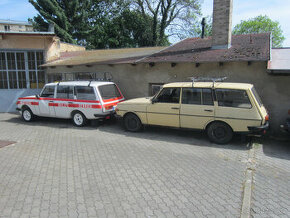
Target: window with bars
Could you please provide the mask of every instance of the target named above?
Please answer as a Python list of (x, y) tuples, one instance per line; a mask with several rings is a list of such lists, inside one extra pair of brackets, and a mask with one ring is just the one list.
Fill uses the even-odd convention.
[(43, 87), (45, 83), (45, 75), (44, 70), (40, 67), (44, 62), (44, 58), (43, 51), (0, 51), (0, 89), (24, 89), (28, 88), (35, 89), (39, 89)]

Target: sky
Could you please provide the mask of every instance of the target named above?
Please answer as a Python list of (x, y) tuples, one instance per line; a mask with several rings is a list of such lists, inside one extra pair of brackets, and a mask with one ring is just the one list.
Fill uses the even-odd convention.
[[(237, 24), (242, 20), (246, 20), (260, 15), (266, 15), (270, 17), (273, 21), (279, 21), (285, 37), (287, 37), (283, 44), (284, 47), (290, 47), (290, 0), (233, 0), (233, 26)], [(37, 14), (37, 12), (31, 4), (26, 0), (0, 0), (0, 19), (8, 19), (20, 21), (27, 21), (28, 18), (31, 18)], [(203, 16), (212, 15), (213, 5), (213, 0), (201, 0), (202, 6), (202, 12)]]

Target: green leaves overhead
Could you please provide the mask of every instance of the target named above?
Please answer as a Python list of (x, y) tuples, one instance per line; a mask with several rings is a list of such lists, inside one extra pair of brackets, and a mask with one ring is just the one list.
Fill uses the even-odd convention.
[(62, 41), (83, 45), (90, 49), (101, 48), (137, 47), (146, 46), (169, 45), (168, 37), (182, 35), (186, 28), (185, 27), (194, 23), (195, 17), (200, 11), (199, 0), (105, 0), (28, 0), (40, 14), (29, 20), (33, 23), (35, 29), (39, 31), (46, 31), (50, 23), (54, 24), (56, 34), (60, 37)]
[(271, 32), (272, 34), (272, 43), (273, 47), (281, 47), (283, 42), (285, 39), (284, 35), (283, 37), (283, 32), (278, 21), (273, 21), (267, 16), (263, 16), (261, 15), (254, 18), (248, 19), (250, 20), (243, 21), (239, 24), (236, 25), (233, 30), (233, 34), (237, 35), (238, 34), (262, 33)]

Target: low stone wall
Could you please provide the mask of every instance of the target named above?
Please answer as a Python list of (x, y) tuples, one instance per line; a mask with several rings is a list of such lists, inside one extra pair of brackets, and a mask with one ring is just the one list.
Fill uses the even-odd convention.
[(42, 89), (13, 89), (9, 90), (0, 90), (0, 112), (16, 112), (16, 103), (18, 98), (27, 96), (39, 94), (41, 90)]

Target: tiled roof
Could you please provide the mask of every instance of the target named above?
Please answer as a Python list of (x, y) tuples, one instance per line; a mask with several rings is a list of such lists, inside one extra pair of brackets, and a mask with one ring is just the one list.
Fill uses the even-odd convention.
[(266, 61), (270, 59), (270, 33), (264, 33), (262, 34), (234, 35), (232, 37), (232, 44), (231, 48), (227, 49), (211, 49), (212, 43), (211, 37), (205, 38), (204, 39), (198, 38), (189, 38), (182, 41), (174, 45), (167, 48), (162, 51), (137, 61), (137, 63), (164, 62), (192, 62), (196, 63), (213, 62), (245, 61)]

